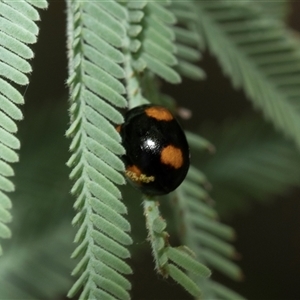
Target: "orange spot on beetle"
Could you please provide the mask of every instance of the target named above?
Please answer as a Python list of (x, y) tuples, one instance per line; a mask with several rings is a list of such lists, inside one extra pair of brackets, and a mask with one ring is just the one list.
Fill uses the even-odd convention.
[(117, 125), (116, 128), (117, 132), (121, 133), (119, 132), (121, 132), (121, 128), (122, 126), (121, 125)]
[(161, 153), (160, 159), (163, 164), (166, 164), (171, 166), (176, 169), (182, 167), (183, 163), (183, 157), (181, 149), (174, 147), (176, 146), (169, 145), (163, 149)]
[(163, 107), (157, 106), (151, 106), (145, 110), (146, 115), (150, 117), (154, 118), (159, 121), (170, 121), (174, 119), (174, 118), (170, 111), (167, 109)]

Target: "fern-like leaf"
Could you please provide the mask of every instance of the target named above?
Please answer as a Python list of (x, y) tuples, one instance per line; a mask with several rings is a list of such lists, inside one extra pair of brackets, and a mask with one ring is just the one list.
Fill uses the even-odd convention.
[(72, 275), (79, 275), (78, 279), (69, 292), (68, 296), (72, 297), (83, 287), (80, 299), (107, 298), (129, 299), (130, 283), (123, 276), (131, 273), (131, 269), (123, 260), (129, 257), (129, 252), (125, 247), (132, 243), (128, 232), (131, 226), (122, 215), (127, 213), (127, 209), (121, 201), (121, 194), (115, 184), (125, 184), (124, 178), (118, 171), (124, 171), (124, 166), (118, 155), (124, 154), (124, 150), (120, 143), (121, 139), (117, 131), (110, 121), (119, 124), (123, 122), (123, 117), (114, 107), (126, 107), (127, 103), (124, 97), (125, 89), (120, 80), (126, 76), (119, 64), (124, 61), (124, 56), (119, 47), (125, 46), (127, 26), (128, 13), (117, 1), (102, 2), (80, 1), (74, 0), (67, 1), (68, 9), (69, 67), (69, 81), (72, 105), (70, 109), (71, 125), (67, 134), (73, 138), (70, 148), (73, 153), (67, 165), (73, 167), (70, 177), (76, 181), (71, 192), (78, 197), (74, 207), (78, 212), (73, 220), (73, 224), (79, 227), (75, 240), (79, 244), (71, 257), (80, 257), (80, 261), (74, 270)]
[[(193, 166), (191, 166), (186, 179), (176, 191), (176, 197), (174, 200), (174, 209), (178, 226), (178, 231), (183, 243), (193, 250), (198, 260), (209, 267), (217, 270), (227, 276), (235, 280), (240, 280), (242, 276), (241, 269), (231, 260), (236, 257), (236, 252), (233, 246), (228, 243), (235, 237), (233, 229), (217, 220), (218, 215), (216, 211), (212, 206), (212, 201), (205, 187), (208, 187), (206, 176)], [(221, 299), (220, 294), (223, 287), (219, 284), (215, 284), (212, 278), (205, 279), (199, 277), (196, 281), (202, 291), (205, 299)], [(203, 139), (188, 132), (187, 137), (191, 147), (198, 150), (210, 149), (210, 143)], [(228, 294), (234, 295), (234, 292), (228, 290)]]
[(179, 83), (181, 80), (179, 74), (174, 70), (174, 66), (177, 64), (177, 60), (174, 54), (177, 50), (174, 46), (175, 33), (171, 25), (175, 23), (176, 19), (171, 11), (167, 8), (169, 4), (168, 1), (142, 1), (138, 4), (134, 4), (134, 1), (129, 1), (127, 6), (130, 10), (129, 18), (130, 17), (131, 26), (129, 30), (129, 34), (132, 39), (131, 44), (131, 48), (135, 54), (133, 56), (133, 63), (134, 69), (138, 72), (142, 72), (146, 68), (155, 74), (169, 82), (174, 83)]
[(144, 204), (144, 214), (146, 218), (146, 223), (148, 231), (148, 238), (152, 248), (156, 269), (158, 273), (165, 277), (169, 276), (184, 288), (190, 294), (195, 297), (200, 297), (201, 293), (201, 290), (189, 273), (192, 273), (197, 279), (209, 277), (211, 274), (210, 270), (204, 265), (198, 262), (190, 249), (185, 246), (175, 248), (170, 245), (168, 240), (169, 236), (168, 232), (165, 230), (167, 224), (160, 214), (157, 202), (153, 201), (153, 199), (145, 199)]
[(201, 23), (201, 30), (205, 36), (209, 48), (218, 59), (225, 73), (230, 76), (236, 88), (242, 87), (255, 106), (263, 111), (265, 118), (273, 122), (274, 126), (296, 141), (297, 145), (300, 146), (300, 121), (298, 103), (300, 92), (299, 88), (300, 80), (299, 74), (300, 70), (299, 38), (284, 25), (280, 20), (270, 17), (262, 10), (257, 10), (255, 5), (237, 5), (233, 2), (223, 1), (196, 1)]
[[(27, 74), (31, 72), (31, 67), (27, 60), (33, 58), (33, 53), (27, 44), (35, 43), (38, 35), (38, 27), (35, 22), (39, 20), (39, 15), (34, 6), (42, 8), (46, 8), (48, 3), (44, 0), (40, 0), (39, 4), (22, 1), (6, 1), (4, 0), (0, 2), (0, 238), (8, 238), (12, 235), (6, 224), (11, 221), (11, 215), (9, 211), (12, 205), (10, 200), (5, 193), (10, 192), (14, 190), (14, 184), (7, 178), (15, 175), (10, 163), (18, 162), (18, 156), (16, 152), (20, 147), (20, 142), (15, 136), (17, 129), (16, 121), (21, 120), (23, 116), (21, 111), (17, 105), (25, 103), (23, 97), (20, 93), (14, 86), (14, 84), (25, 85), (29, 83)], [(2, 250), (0, 245), (0, 255)]]
[(267, 124), (261, 121), (246, 118), (241, 120), (233, 122), (228, 121), (220, 127), (207, 129), (203, 129), (203, 133), (215, 144), (218, 150), (212, 157), (201, 157), (197, 160), (203, 171), (210, 179), (214, 187), (212, 194), (217, 203), (216, 206), (221, 215), (226, 215), (241, 211), (248, 209), (251, 204), (250, 200), (259, 201), (263, 203), (267, 202), (271, 195), (284, 195), (291, 186), (300, 186), (300, 155), (293, 143), (287, 141), (277, 133)]
[(197, 30), (196, 26), (198, 17), (195, 8), (194, 3), (189, 1), (181, 2), (173, 1), (171, 9), (178, 21), (174, 30), (176, 38), (176, 56), (178, 60), (178, 64), (176, 68), (180, 74), (192, 79), (197, 80), (205, 78), (205, 74), (203, 70), (195, 64), (200, 60), (201, 56), (200, 49), (204, 49), (204, 41)]

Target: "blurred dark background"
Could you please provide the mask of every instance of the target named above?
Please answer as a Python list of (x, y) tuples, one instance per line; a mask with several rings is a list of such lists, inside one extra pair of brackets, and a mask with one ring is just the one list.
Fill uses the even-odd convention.
[[(236, 283), (221, 276), (216, 276), (224, 283), (233, 288), (249, 299), (282, 299), (300, 299), (299, 281), (300, 277), (300, 213), (299, 190), (294, 189), (288, 198), (280, 196), (273, 204), (265, 206), (255, 204), (249, 213), (236, 216), (227, 222), (236, 229), (238, 238), (235, 245), (242, 256), (240, 264), (245, 274), (245, 280), (241, 283)], [(49, 9), (41, 13), (41, 28), (38, 42), (34, 47), (36, 55), (32, 62), (33, 70), (28, 88), (24, 89), (26, 103), (23, 108), (25, 121), (34, 118), (36, 110), (47, 107), (49, 118), (55, 118), (54, 110), (66, 101), (67, 89), (65, 84), (67, 76), (65, 10), (64, 1), (50, 1)], [(207, 74), (207, 80), (201, 82), (183, 81), (184, 87), (178, 86), (164, 86), (165, 91), (169, 92), (179, 104), (192, 110), (197, 117), (192, 119), (198, 122), (209, 120), (219, 122), (229, 117), (237, 118), (243, 114), (252, 111), (252, 106), (241, 91), (233, 90), (228, 79), (223, 77), (221, 70), (214, 58), (205, 52), (201, 65)], [(134, 270), (133, 299), (189, 299), (184, 292), (173, 283), (160, 278), (155, 273), (150, 251), (145, 251), (143, 257), (133, 258)], [(289, 20), (290, 25), (296, 30), (300, 30), (300, 1), (292, 2), (293, 7)], [(186, 121), (184, 125), (191, 128), (195, 125), (190, 121)], [(65, 102), (62, 107), (68, 107)]]

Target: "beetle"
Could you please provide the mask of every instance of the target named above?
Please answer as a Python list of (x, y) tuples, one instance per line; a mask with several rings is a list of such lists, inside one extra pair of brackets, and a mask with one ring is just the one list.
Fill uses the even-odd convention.
[(182, 182), (186, 176), (190, 163), (190, 155), (189, 146), (184, 132), (180, 125), (172, 113), (166, 108), (162, 106), (150, 104), (145, 104), (126, 111), (124, 118), (124, 123), (117, 128), (121, 136), (123, 145), (127, 153), (122, 158), (126, 168), (125, 174), (127, 179), (132, 185), (143, 193), (150, 196), (162, 195), (167, 194), (176, 189)]

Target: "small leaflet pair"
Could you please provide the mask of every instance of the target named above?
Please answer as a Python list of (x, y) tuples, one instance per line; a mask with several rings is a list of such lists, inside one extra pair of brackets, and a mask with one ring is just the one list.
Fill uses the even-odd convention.
[(180, 125), (171, 112), (164, 107), (156, 105), (148, 104), (136, 107), (126, 112), (125, 117), (125, 122), (117, 127), (122, 139), (123, 146), (127, 152), (122, 158), (126, 168), (125, 174), (128, 180), (133, 186), (144, 194), (151, 196), (168, 194), (179, 186), (185, 178), (189, 168), (190, 162), (190, 152), (186, 137)]

